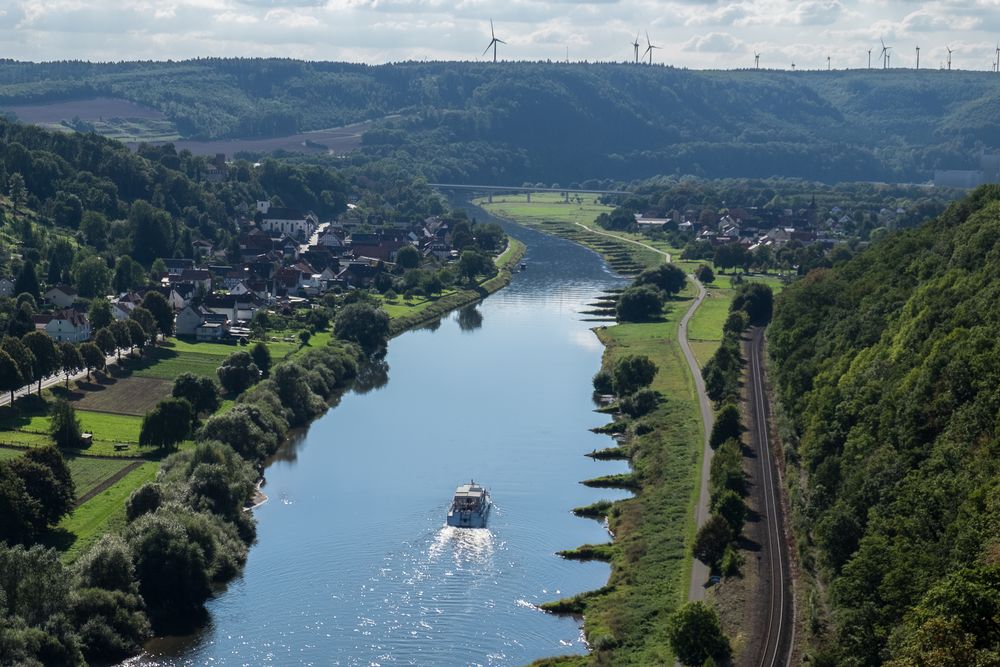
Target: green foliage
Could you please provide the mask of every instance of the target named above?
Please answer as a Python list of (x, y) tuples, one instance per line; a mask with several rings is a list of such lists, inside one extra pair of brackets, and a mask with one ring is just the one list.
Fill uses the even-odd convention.
[(716, 450), (712, 459), (710, 470), (710, 494), (713, 502), (722, 495), (725, 491), (730, 490), (742, 495), (746, 492), (746, 481), (742, 466), (742, 455), (739, 442), (735, 439), (731, 439), (722, 443)]
[(713, 568), (717, 567), (727, 547), (733, 538), (733, 532), (728, 522), (721, 516), (713, 513), (698, 531), (693, 546), (694, 556), (707, 565)]
[(664, 304), (662, 292), (654, 286), (644, 285), (627, 287), (620, 295), (616, 308), (616, 315), (618, 320), (624, 322), (643, 322), (661, 318)]
[(102, 296), (92, 300), (88, 313), (91, 326), (95, 332), (109, 326), (114, 319), (112, 313), (110, 303), (107, 299)]
[(723, 554), (720, 565), (721, 572), (727, 577), (738, 576), (743, 565), (744, 561), (742, 554), (732, 545), (728, 545)]
[(191, 404), (185, 398), (170, 398), (162, 401), (151, 411), (144, 416), (138, 443), (142, 446), (172, 448), (190, 435), (194, 414)]
[(396, 263), (401, 267), (405, 269), (411, 269), (416, 268), (420, 265), (421, 257), (419, 250), (414, 246), (408, 244), (401, 248), (396, 255)]
[(995, 232), (1000, 229), (1000, 186), (985, 186), (920, 228), (891, 234), (834, 268), (816, 271), (788, 287), (778, 300), (769, 333), (769, 348), (775, 369), (772, 378), (786, 413), (793, 418), (794, 436), (787, 459), (801, 466), (802, 488), (796, 490), (801, 540), (815, 545), (816, 560), (828, 567), (830, 598), (837, 623), (833, 640), (845, 664), (879, 665), (890, 651), (905, 664), (938, 664), (930, 652), (935, 636), (964, 648), (967, 633), (946, 617), (908, 622), (930, 590), (970, 575), (958, 574), (994, 560), (1000, 517), (1000, 474), (996, 428), (1000, 348), (997, 344), (998, 312), (994, 303), (999, 271)]
[(189, 373), (184, 373), (176, 378), (172, 390), (172, 397), (186, 399), (191, 405), (195, 415), (203, 413), (213, 414), (219, 407), (220, 403), (219, 391), (215, 382), (208, 378)]
[(747, 507), (741, 495), (734, 491), (728, 489), (723, 491), (716, 497), (712, 499), (711, 510), (726, 520), (734, 536), (739, 536), (742, 530), (747, 514)]
[(710, 434), (709, 443), (712, 448), (716, 449), (724, 442), (731, 439), (739, 440), (742, 432), (741, 417), (739, 407), (733, 404), (727, 404), (720, 409), (717, 414)]
[(658, 368), (650, 358), (642, 355), (627, 355), (618, 359), (611, 371), (615, 393), (621, 397), (630, 394), (650, 385), (657, 374)]
[(695, 271), (695, 276), (701, 283), (710, 283), (714, 282), (715, 275), (711, 267), (705, 264), (700, 264)]
[(11, 394), (11, 399), (13, 402), (13, 392), (18, 389), (26, 383), (22, 375), (18, 365), (6, 350), (0, 349), (0, 391), (9, 391)]
[(220, 383), (224, 391), (231, 395), (238, 395), (260, 380), (260, 372), (249, 353), (242, 351), (234, 353), (228, 358), (223, 363), (217, 370)]
[(52, 405), (50, 412), (50, 433), (58, 446), (71, 448), (79, 445), (81, 438), (82, 429), (80, 421), (72, 405), (65, 400), (57, 400)]
[(104, 297), (110, 289), (111, 272), (104, 260), (98, 257), (90, 257), (79, 262), (74, 268), (74, 279), (80, 295), (85, 298)]
[(709, 659), (726, 660), (731, 652), (729, 643), (722, 633), (720, 622), (715, 611), (703, 602), (689, 602), (684, 604), (671, 614), (667, 622), (667, 630), (670, 643), (677, 658), (684, 665), (699, 667)]
[(267, 345), (262, 342), (256, 342), (250, 351), (251, 356), (254, 363), (264, 377), (268, 377), (272, 363), (271, 353)]
[(632, 394), (623, 397), (620, 402), (620, 410), (632, 418), (637, 418), (649, 413), (657, 406), (660, 400), (659, 393), (654, 390), (648, 389), (641, 389)]
[(86, 342), (79, 345), (79, 350), (84, 366), (88, 371), (88, 377), (91, 370), (100, 370), (104, 369), (106, 361), (105, 354), (94, 342)]
[[(156, 324), (156, 330), (165, 336), (169, 336), (173, 334), (174, 322), (174, 313), (166, 298), (159, 292), (151, 290), (144, 295), (141, 305), (141, 307), (150, 313)], [(136, 318), (147, 332), (151, 334), (151, 331), (142, 321)]]
[(613, 378), (612, 374), (607, 371), (602, 369), (595, 374), (592, 380), (592, 382), (595, 393), (600, 394), (612, 394), (614, 390)]
[(340, 339), (356, 343), (369, 353), (385, 345), (389, 332), (389, 317), (384, 311), (366, 303), (353, 303), (344, 307), (337, 315), (334, 326), (334, 334)]
[(683, 270), (674, 263), (664, 263), (657, 267), (648, 269), (642, 272), (634, 281), (634, 285), (651, 285), (668, 294), (676, 294), (682, 290), (686, 284), (687, 279)]
[(156, 511), (162, 505), (164, 501), (163, 487), (157, 483), (146, 483), (135, 490), (130, 496), (126, 502), (126, 517), (128, 521), (132, 521), (143, 515)]
[(757, 282), (752, 282), (741, 285), (731, 304), (731, 311), (746, 311), (750, 324), (764, 326), (771, 320), (773, 311), (773, 292), (769, 285)]

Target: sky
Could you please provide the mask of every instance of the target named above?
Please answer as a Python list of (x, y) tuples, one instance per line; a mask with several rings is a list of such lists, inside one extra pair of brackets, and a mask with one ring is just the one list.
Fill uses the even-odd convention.
[(490, 40), (490, 18), (494, 21), (501, 60), (565, 60), (580, 61), (622, 61), (634, 58), (632, 43), (638, 32), (641, 52), (646, 51), (647, 37), (654, 46), (654, 62), (697, 69), (751, 67), (758, 52), (761, 68), (827, 69), (827, 57), (833, 69), (866, 67), (870, 48), (873, 67), (880, 65), (881, 38), (890, 46), (892, 67), (914, 67), (919, 45), (921, 68), (944, 68), (950, 45), (954, 69), (991, 70), (1000, 34), (1000, 0), (867, 0), (750, 0), (703, 2), (695, 0), (506, 0), (0, 0), (0, 57), (36, 61), (79, 59), (96, 61), (152, 59), (159, 60), (217, 56), (267, 56), (377, 63), (411, 60), (486, 60), (483, 52)]

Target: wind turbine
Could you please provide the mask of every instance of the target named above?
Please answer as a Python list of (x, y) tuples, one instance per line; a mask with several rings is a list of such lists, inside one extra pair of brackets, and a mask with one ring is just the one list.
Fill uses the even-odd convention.
[(883, 69), (889, 69), (889, 53), (892, 47), (886, 46), (884, 42), (884, 39), (880, 38), (882, 49), (880, 57), (883, 61)]
[(916, 45), (916, 69), (919, 70), (920, 58), (920, 47)]
[(640, 43), (638, 39), (639, 34), (638, 31), (635, 40), (632, 44), (634, 51), (635, 63), (638, 64), (639, 60), (639, 53)]
[(495, 35), (493, 23), (492, 19), (490, 19), (491, 31), (491, 41), (485, 50), (484, 49), (483, 55), (487, 54), (492, 47), (493, 51), (493, 62), (496, 63), (497, 61), (497, 44), (507, 44), (502, 40), (498, 39)]
[(831, 69), (831, 56), (828, 55), (827, 57), (828, 71), (832, 70)]
[(649, 55), (649, 65), (652, 65), (653, 54), (653, 50), (661, 48), (661, 47), (651, 44), (647, 31), (646, 35), (647, 43), (647, 48), (643, 55), (644, 58), (647, 52)]
[[(761, 54), (760, 53), (755, 51), (754, 53), (755, 61), (755, 69), (759, 69), (759, 59)], [(998, 47), (998, 52), (1000, 52), (1000, 47)]]
[(870, 71), (871, 67), (871, 58), (872, 50), (870, 47), (867, 52), (868, 54), (868, 68)]
[(953, 51), (950, 47), (946, 47), (947, 53), (948, 53), (947, 60), (947, 68), (950, 72), (951, 68), (952, 60), (952, 55)]
[(996, 66), (995, 64), (996, 70), (994, 71), (1000, 72), (1000, 42), (998, 42), (996, 48)]

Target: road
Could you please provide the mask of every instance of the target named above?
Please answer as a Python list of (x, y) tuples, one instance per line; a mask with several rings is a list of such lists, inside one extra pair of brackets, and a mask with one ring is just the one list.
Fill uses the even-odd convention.
[(769, 403), (767, 398), (765, 370), (762, 361), (764, 342), (764, 328), (756, 327), (751, 330), (750, 340), (747, 345), (749, 374), (747, 385), (750, 448), (757, 454), (752, 463), (752, 501), (760, 517), (753, 536), (761, 545), (757, 564), (760, 583), (755, 599), (760, 606), (757, 626), (750, 630), (747, 646), (756, 647), (756, 653), (751, 664), (760, 667), (780, 667), (790, 665), (794, 636), (794, 614), (788, 553), (781, 488), (781, 473), (777, 457), (773, 451), (769, 427)]
[[(64, 374), (60, 373), (41, 380), (43, 389), (59, 384), (64, 384), (66, 379)], [(14, 392), (15, 400), (30, 393), (35, 393), (38, 389), (38, 382), (35, 381)], [(2, 406), (10, 404), (11, 396), (10, 392), (3, 392), (0, 396), (0, 406)], [(107, 367), (117, 363), (117, 357), (114, 355), (108, 355), (105, 361)], [(70, 380), (77, 380), (88, 376), (85, 370), (70, 376)]]

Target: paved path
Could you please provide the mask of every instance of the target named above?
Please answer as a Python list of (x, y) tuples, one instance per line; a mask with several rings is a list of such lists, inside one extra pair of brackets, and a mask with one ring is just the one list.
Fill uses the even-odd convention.
[[(689, 278), (698, 288), (698, 295), (682, 318), (678, 330), (678, 340), (694, 380), (704, 432), (703, 451), (703, 462), (700, 473), (699, 499), (695, 509), (696, 529), (700, 528), (709, 517), (709, 477), (713, 451), (709, 445), (709, 438), (714, 420), (714, 414), (711, 402), (707, 395), (700, 367), (690, 347), (687, 334), (688, 323), (706, 296), (706, 288), (692, 274)], [(693, 559), (688, 599), (692, 601), (704, 599), (705, 588), (709, 575), (709, 568), (697, 559)], [(613, 238), (640, 246), (665, 257), (667, 262), (671, 261), (670, 254), (645, 243), (622, 237), (612, 233), (596, 230), (577, 222), (575, 224), (591, 233)]]

